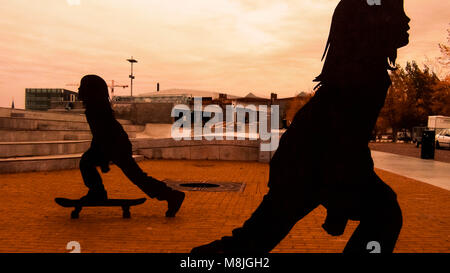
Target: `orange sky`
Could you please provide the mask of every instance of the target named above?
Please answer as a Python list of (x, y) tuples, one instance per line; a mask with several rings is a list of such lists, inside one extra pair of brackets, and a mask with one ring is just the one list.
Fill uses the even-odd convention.
[[(13, 97), (17, 108), (24, 108), (24, 88), (64, 88), (76, 90), (64, 85), (78, 82), (84, 74), (98, 74), (108, 81), (114, 80), (122, 84), (129, 84), (128, 78), (130, 66), (126, 59), (133, 55), (139, 62), (135, 67), (134, 94), (154, 91), (158, 81), (162, 89), (181, 88), (225, 92), (243, 96), (249, 92), (268, 97), (272, 91), (283, 97), (292, 96), (302, 91), (310, 91), (314, 85), (312, 81), (320, 72), (322, 65), (320, 61), (328, 34), (332, 13), (339, 0), (126, 0), (1, 0), (0, 32), (1, 38), (0, 107), (10, 107)], [(439, 56), (438, 43), (446, 42), (447, 34), (446, 29), (450, 28), (450, 1), (434, 0), (405, 0), (406, 11), (411, 18), (411, 45), (399, 51), (399, 63), (403, 65), (408, 60), (416, 59), (419, 63)], [(116, 89), (116, 95), (129, 95), (129, 89)]]

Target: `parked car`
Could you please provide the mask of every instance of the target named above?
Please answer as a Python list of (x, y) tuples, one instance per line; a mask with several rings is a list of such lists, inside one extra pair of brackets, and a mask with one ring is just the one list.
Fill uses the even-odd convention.
[(378, 135), (377, 138), (378, 142), (393, 142), (393, 136), (391, 135)]
[(412, 139), (410, 132), (400, 131), (402, 132), (397, 132), (397, 141), (410, 142)]
[(442, 148), (450, 148), (450, 129), (446, 129), (444, 130), (443, 130), (439, 133), (436, 136), (436, 147), (437, 149)]

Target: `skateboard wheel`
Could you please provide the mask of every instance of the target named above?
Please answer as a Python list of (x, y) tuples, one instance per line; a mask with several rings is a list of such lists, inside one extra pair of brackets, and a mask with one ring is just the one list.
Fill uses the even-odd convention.
[(123, 211), (123, 218), (129, 218), (131, 217), (130, 208), (128, 207), (122, 207)]
[(71, 219), (78, 219), (79, 217), (79, 213), (75, 211), (72, 211), (71, 215)]
[(74, 211), (72, 211), (71, 216), (72, 219), (78, 219), (79, 217), (79, 213), (82, 209), (82, 207), (76, 207)]

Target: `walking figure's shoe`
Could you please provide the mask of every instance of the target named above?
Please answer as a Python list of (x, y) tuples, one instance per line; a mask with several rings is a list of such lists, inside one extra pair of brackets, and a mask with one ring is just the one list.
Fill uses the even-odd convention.
[(193, 248), (191, 251), (191, 254), (224, 254), (225, 252), (224, 246), (222, 241), (221, 240), (217, 240), (208, 244)]
[(180, 191), (174, 190), (175, 191), (171, 192), (167, 199), (168, 205), (168, 209), (166, 212), (166, 217), (175, 217), (176, 214), (180, 208), (183, 202), (185, 197), (185, 193)]

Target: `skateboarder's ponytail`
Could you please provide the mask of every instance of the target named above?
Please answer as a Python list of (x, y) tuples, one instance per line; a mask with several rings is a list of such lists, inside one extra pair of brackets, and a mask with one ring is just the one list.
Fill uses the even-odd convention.
[(96, 75), (86, 75), (81, 79), (79, 91), (79, 97), (87, 106), (91, 104), (97, 105), (107, 103), (105, 104), (109, 105), (109, 98), (108, 87), (105, 81), (100, 77)]

